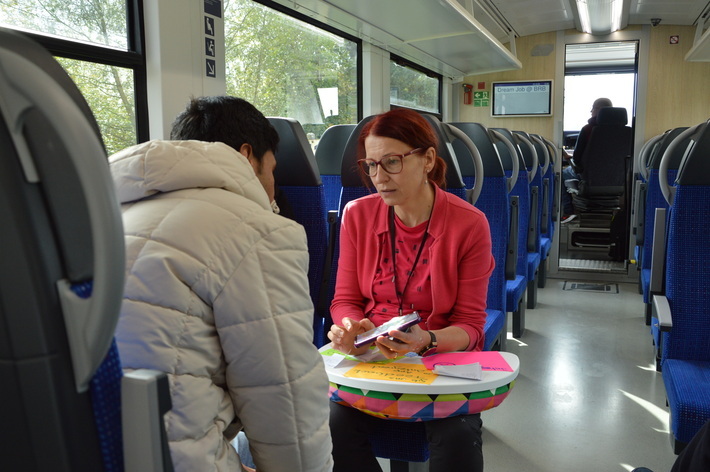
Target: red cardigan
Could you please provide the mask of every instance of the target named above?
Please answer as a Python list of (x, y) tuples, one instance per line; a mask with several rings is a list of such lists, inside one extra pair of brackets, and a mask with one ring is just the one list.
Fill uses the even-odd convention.
[[(486, 301), (488, 282), (495, 263), (491, 251), (491, 239), (488, 221), (483, 213), (459, 197), (444, 191), (436, 187), (436, 197), (429, 227), (429, 237), (431, 241), (429, 252), (433, 309), (427, 321), (427, 329), (440, 329), (450, 326), (458, 326), (468, 333), (470, 342), (466, 350), (481, 350), (483, 345)], [(335, 324), (342, 325), (342, 318), (361, 319), (373, 308), (372, 282), (375, 276), (380, 248), (389, 241), (388, 216), (388, 207), (377, 193), (349, 202), (345, 207), (342, 217), (338, 266), (335, 295), (331, 305), (331, 315)]]

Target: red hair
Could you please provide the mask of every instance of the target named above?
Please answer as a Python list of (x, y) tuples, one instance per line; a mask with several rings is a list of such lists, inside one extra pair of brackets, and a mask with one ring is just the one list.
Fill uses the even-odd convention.
[[(398, 108), (376, 116), (363, 127), (359, 137), (357, 150), (358, 158), (365, 158), (365, 139), (371, 135), (396, 139), (409, 145), (413, 148), (421, 148), (425, 150), (432, 146), (437, 153), (439, 142), (436, 134), (427, 120), (418, 113), (410, 109)], [(443, 189), (446, 185), (446, 164), (442, 158), (437, 155), (433, 167), (428, 175), (427, 179)]]

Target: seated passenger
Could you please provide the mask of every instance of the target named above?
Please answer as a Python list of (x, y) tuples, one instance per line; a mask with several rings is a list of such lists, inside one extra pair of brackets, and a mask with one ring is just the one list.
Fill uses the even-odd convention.
[(173, 407), (164, 420), (176, 472), (244, 470), (231, 441), (242, 428), (249, 438), (255, 464), (260, 471), (329, 471), (332, 466), (330, 433), (328, 427), (328, 383), (322, 360), (312, 342), (312, 306), (307, 279), (308, 257), (305, 231), (300, 225), (273, 213), (276, 132), (265, 117), (249, 103), (236, 97), (194, 98), (173, 124), (171, 138), (178, 141), (150, 141), (124, 150), (110, 157), (110, 167), (122, 207), (126, 246), (126, 289), (116, 336), (123, 367), (127, 370), (146, 368), (168, 373)]
[(566, 190), (561, 196), (563, 211), (562, 225), (568, 223), (577, 217), (575, 211), (571, 194), (578, 194), (580, 175), (583, 169), (580, 167), (581, 163), (573, 161), (575, 157), (579, 160), (583, 154), (590, 136), (593, 127), (597, 125), (597, 116), (601, 108), (613, 106), (611, 100), (607, 98), (598, 98), (593, 103), (592, 109), (590, 110), (591, 116), (586, 124), (582, 128), (577, 139), (573, 153), (571, 156), (565, 151), (565, 155), (570, 161), (570, 165), (564, 168), (562, 172), (562, 177)]
[[(370, 345), (354, 348), (354, 339), (358, 334), (378, 326), (399, 315), (418, 311), (423, 321), (406, 332), (392, 331), (376, 340), (375, 345), (388, 359), (411, 353), (481, 350), (484, 342), (485, 313), (488, 281), (494, 266), (488, 222), (482, 212), (460, 198), (443, 190), (447, 164), (437, 154), (438, 142), (434, 131), (422, 116), (412, 110), (396, 109), (376, 117), (364, 127), (358, 141), (361, 168), (379, 192), (348, 203), (343, 212), (336, 290), (331, 309), (334, 324), (328, 334), (335, 348), (345, 353), (359, 355), (368, 350)], [(465, 471), (483, 471), (483, 463), (480, 413), (425, 421), (430, 450), (430, 472)], [(368, 430), (376, 429), (381, 422), (388, 421), (333, 402), (331, 406), (331, 428), (335, 471), (380, 471), (368, 439)]]

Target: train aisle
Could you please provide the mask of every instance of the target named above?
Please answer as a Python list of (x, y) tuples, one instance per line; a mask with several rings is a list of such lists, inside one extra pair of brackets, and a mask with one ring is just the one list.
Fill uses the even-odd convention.
[(520, 374), (510, 395), (500, 407), (483, 412), (485, 472), (564, 472), (624, 472), (643, 465), (657, 472), (668, 472), (676, 456), (672, 452), (668, 431), (668, 411), (665, 405), (665, 391), (660, 373), (656, 373), (649, 329), (644, 323), (642, 301), (635, 284), (581, 283), (575, 280), (548, 279), (547, 288), (538, 291), (538, 308), (527, 311), (525, 335), (519, 340), (509, 338), (507, 350), (518, 355), (521, 363)]
[(484, 454), (487, 472), (508, 472), (516, 470), (531, 472), (568, 471), (587, 472), (606, 472), (627, 471), (643, 465), (657, 472), (667, 472), (675, 459), (668, 435), (668, 411), (665, 405), (665, 391), (660, 372), (656, 372), (649, 328), (644, 324), (642, 301), (635, 284), (579, 283), (575, 280), (549, 279), (546, 288), (538, 292), (538, 308), (527, 312), (527, 330), (522, 340), (509, 339), (507, 350), (519, 355), (521, 370), (514, 389), (501, 407), (483, 413), (484, 429)]

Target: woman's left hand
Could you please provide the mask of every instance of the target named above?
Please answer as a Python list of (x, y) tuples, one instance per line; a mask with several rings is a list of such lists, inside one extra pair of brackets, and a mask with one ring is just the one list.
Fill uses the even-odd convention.
[(393, 330), (389, 332), (389, 336), (381, 336), (374, 342), (385, 357), (391, 359), (404, 355), (409, 352), (419, 353), (423, 348), (429, 344), (430, 338), (428, 332), (415, 325), (410, 328), (408, 332)]

